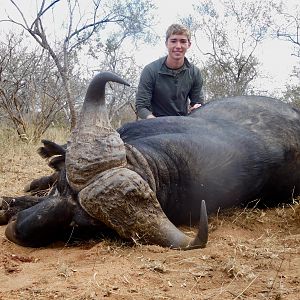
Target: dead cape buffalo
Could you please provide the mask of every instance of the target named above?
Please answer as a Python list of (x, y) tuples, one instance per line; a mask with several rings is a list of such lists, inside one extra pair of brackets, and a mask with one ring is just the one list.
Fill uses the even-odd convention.
[[(46, 140), (41, 151), (45, 157), (53, 157), (49, 164), (57, 171), (52, 175), (32, 182), (28, 189), (32, 191), (48, 183), (55, 183), (54, 187), (48, 195), (42, 197), (32, 196), (25, 196), (17, 198), (2, 198), (0, 221), (4, 223), (9, 221), (6, 231), (7, 238), (16, 243), (27, 246), (40, 246), (51, 242), (57, 238), (57, 234), (73, 226), (95, 228), (99, 229), (110, 228), (123, 238), (172, 248), (187, 249), (205, 247), (208, 236), (207, 214), (212, 214), (221, 209), (242, 205), (246, 205), (256, 199), (268, 206), (289, 201), (299, 193), (300, 165), (300, 113), (290, 106), (272, 98), (253, 96), (234, 97), (211, 102), (187, 117), (165, 117), (128, 123), (116, 131), (110, 125), (105, 104), (105, 83), (111, 81), (126, 84), (126, 82), (113, 73), (104, 72), (95, 76), (88, 88), (77, 127), (72, 133), (66, 149)], [(174, 225), (199, 223), (198, 233), (195, 238), (190, 238)]]

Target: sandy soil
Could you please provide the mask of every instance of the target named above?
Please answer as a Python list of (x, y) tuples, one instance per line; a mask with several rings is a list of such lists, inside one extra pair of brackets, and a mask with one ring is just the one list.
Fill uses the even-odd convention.
[[(20, 247), (7, 240), (4, 235), (5, 226), (0, 226), (0, 299), (150, 299), (278, 299), (298, 300), (300, 293), (300, 212), (299, 203), (295, 205), (266, 210), (236, 210), (210, 218), (210, 236), (207, 248), (199, 250), (181, 251), (165, 249), (161, 247), (130, 244), (118, 239), (92, 240), (73, 243), (59, 242), (44, 248), (37, 249)], [(13, 196), (22, 194), (22, 189), (27, 182), (49, 172), (42, 160), (29, 150), (16, 153), (8, 159), (4, 152), (0, 161), (0, 195)], [(193, 235), (194, 228), (182, 228)], [(24, 161), (24, 155), (29, 158)]]

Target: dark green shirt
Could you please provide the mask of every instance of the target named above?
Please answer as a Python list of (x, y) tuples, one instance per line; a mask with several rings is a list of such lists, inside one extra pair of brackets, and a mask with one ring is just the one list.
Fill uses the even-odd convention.
[(189, 103), (192, 105), (199, 103), (203, 104), (204, 98), (202, 89), (203, 81), (199, 68), (189, 62), (186, 58), (183, 67), (178, 70), (174, 70), (170, 69), (165, 65), (166, 57), (163, 57), (147, 65), (142, 71), (136, 97), (136, 109), (139, 117), (144, 119), (152, 113), (155, 117), (166, 116), (184, 116), (188, 114), (188, 107)]

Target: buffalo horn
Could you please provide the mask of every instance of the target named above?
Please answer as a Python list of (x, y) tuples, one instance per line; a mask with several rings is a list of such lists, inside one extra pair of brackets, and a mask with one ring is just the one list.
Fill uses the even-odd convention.
[(120, 83), (126, 85), (130, 85), (116, 74), (109, 72), (102, 72), (95, 76), (88, 87), (83, 105), (79, 118), (77, 126), (74, 130), (68, 143), (66, 155), (66, 167), (68, 180), (71, 187), (75, 190), (79, 191), (88, 184), (98, 174), (106, 170), (116, 167), (124, 166), (126, 163), (126, 153), (124, 144), (119, 135), (112, 127), (110, 123), (105, 103), (105, 86), (108, 81)]
[(204, 200), (202, 200), (201, 206), (199, 226), (198, 232), (195, 238), (193, 239), (188, 236), (182, 232), (169, 221), (164, 224), (163, 228), (161, 228), (164, 233), (165, 240), (161, 239), (161, 245), (169, 247), (174, 249), (187, 250), (199, 248), (205, 248), (208, 240), (208, 219), (207, 214), (206, 205)]

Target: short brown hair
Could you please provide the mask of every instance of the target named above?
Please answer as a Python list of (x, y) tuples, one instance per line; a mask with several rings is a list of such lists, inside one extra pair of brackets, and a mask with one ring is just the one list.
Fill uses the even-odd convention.
[(166, 42), (170, 36), (175, 34), (179, 34), (186, 35), (188, 39), (189, 43), (191, 39), (191, 34), (190, 30), (186, 27), (180, 24), (173, 24), (169, 26), (166, 32)]

